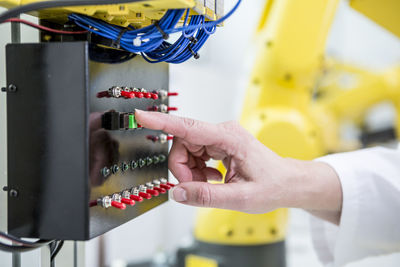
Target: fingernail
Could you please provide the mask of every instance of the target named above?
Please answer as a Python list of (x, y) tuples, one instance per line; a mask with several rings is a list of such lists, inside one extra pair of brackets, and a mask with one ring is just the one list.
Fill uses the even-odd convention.
[(180, 187), (174, 187), (170, 192), (170, 194), (171, 198), (177, 202), (183, 202), (187, 201), (187, 195), (186, 190)]

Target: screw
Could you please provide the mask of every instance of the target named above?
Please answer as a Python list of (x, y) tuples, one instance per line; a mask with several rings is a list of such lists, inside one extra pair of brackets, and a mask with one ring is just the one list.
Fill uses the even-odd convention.
[(146, 165), (146, 161), (142, 159), (139, 159), (139, 167), (141, 168), (145, 166)]
[(10, 84), (8, 87), (8, 91), (11, 92), (16, 92), (17, 91), (17, 87), (13, 84)]
[(159, 156), (160, 162), (165, 162), (166, 158), (166, 156), (162, 154), (160, 155)]
[(114, 165), (111, 169), (112, 173), (114, 174), (118, 172), (119, 170), (119, 169), (118, 165)]
[(9, 192), (9, 196), (12, 197), (17, 197), (18, 195), (18, 191), (14, 189), (11, 189)]
[(105, 166), (102, 170), (101, 168), (101, 173), (104, 177), (104, 178), (108, 177), (111, 173), (110, 169), (106, 167)]
[(129, 169), (129, 165), (127, 163), (123, 162), (121, 165), (121, 170), (124, 172), (128, 170)]
[(138, 163), (136, 161), (132, 160), (131, 163), (131, 169), (133, 170), (137, 168), (138, 167)]

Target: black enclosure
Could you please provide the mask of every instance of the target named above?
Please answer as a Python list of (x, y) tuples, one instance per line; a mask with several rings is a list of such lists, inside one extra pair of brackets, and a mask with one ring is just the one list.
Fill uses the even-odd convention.
[(7, 96), (8, 162), (8, 233), (21, 237), (30, 237), (46, 239), (79, 240), (87, 240), (102, 234), (126, 222), (167, 201), (166, 193), (122, 210), (111, 207), (107, 209), (100, 206), (89, 207), (89, 203), (103, 196), (115, 193), (164, 177), (168, 178), (167, 160), (157, 163), (146, 162), (145, 166), (119, 171), (106, 177), (100, 173), (103, 167), (121, 166), (126, 163), (168, 154), (168, 144), (155, 143), (146, 139), (146, 135), (157, 135), (161, 133), (144, 129), (109, 131), (101, 128), (101, 115), (106, 111), (132, 112), (136, 109), (145, 110), (153, 105), (168, 104), (168, 100), (107, 98), (97, 98), (96, 94), (113, 86), (123, 86), (143, 88), (150, 90), (168, 90), (168, 64), (149, 64), (139, 56), (127, 62), (119, 64), (106, 64), (91, 62), (88, 55), (88, 44), (84, 42), (20, 44), (9, 44), (6, 50), (8, 91)]

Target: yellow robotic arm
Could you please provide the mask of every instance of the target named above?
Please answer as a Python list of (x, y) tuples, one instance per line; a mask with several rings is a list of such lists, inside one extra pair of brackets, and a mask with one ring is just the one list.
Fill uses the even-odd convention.
[[(244, 103), (241, 124), (264, 144), (282, 156), (310, 160), (330, 152), (336, 152), (350, 149), (346, 143), (340, 140), (339, 127), (343, 119), (360, 122), (369, 108), (380, 101), (391, 100), (400, 112), (400, 68), (396, 67), (380, 73), (365, 70), (359, 67), (325, 60), (325, 45), (339, 1), (335, 0), (269, 0), (265, 5), (257, 31), (257, 57)], [(212, 209), (203, 209), (199, 211), (195, 231), (195, 238), (198, 244), (191, 250), (186, 251), (186, 265), (178, 265), (187, 267), (242, 266), (280, 267), (285, 266), (284, 240), (286, 233), (288, 212), (284, 209), (261, 215), (252, 215), (231, 211)], [(354, 8), (374, 19), (381, 25), (399, 36), (400, 22), (397, 18), (399, 9), (399, 2), (394, 0), (375, 1), (371, 0), (354, 0), (350, 2)], [(344, 73), (355, 76), (358, 82), (350, 88), (346, 88), (339, 82), (339, 76)], [(240, 257), (232, 256), (240, 252)], [(400, 118), (396, 129), (400, 127)]]

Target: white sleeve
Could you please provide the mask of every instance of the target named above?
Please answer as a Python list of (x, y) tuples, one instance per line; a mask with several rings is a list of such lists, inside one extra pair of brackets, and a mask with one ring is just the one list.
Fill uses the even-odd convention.
[(334, 168), (338, 175), (341, 183), (343, 194), (342, 214), (339, 227), (332, 224), (313, 217), (311, 221), (314, 246), (321, 261), (328, 266), (342, 266), (347, 263), (371, 256), (400, 252), (400, 149), (372, 148), (358, 151), (331, 155), (317, 159), (328, 164)]

